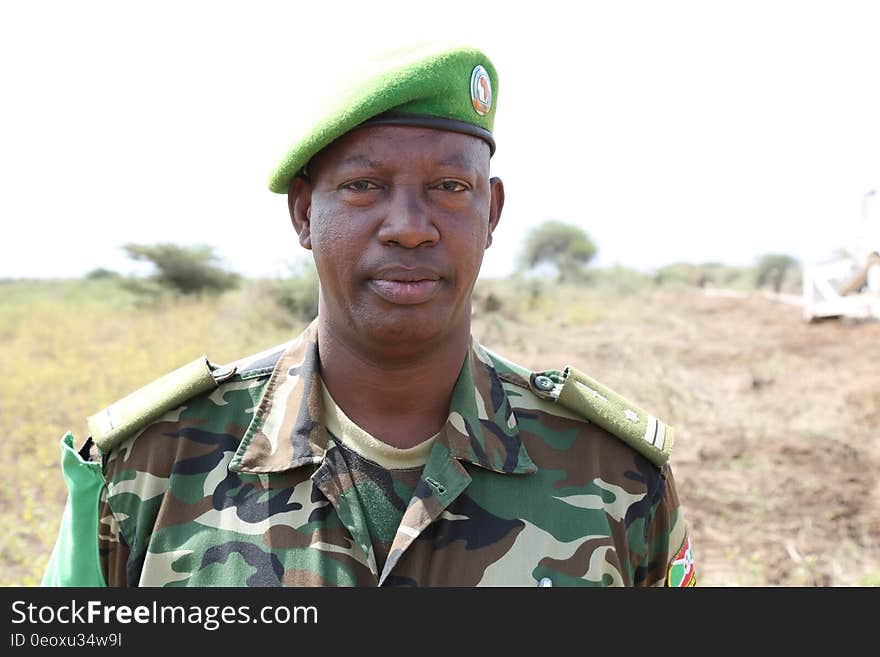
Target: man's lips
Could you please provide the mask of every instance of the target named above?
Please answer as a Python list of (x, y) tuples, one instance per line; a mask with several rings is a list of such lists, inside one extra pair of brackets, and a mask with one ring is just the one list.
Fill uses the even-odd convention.
[(391, 303), (401, 305), (413, 305), (427, 302), (439, 291), (441, 284), (441, 276), (434, 270), (426, 268), (393, 267), (382, 269), (375, 273), (367, 283), (378, 296)]

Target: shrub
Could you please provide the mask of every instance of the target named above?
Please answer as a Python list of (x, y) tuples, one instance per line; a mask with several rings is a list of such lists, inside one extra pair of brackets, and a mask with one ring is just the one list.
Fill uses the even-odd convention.
[(759, 258), (756, 268), (756, 274), (755, 285), (758, 289), (769, 284), (775, 292), (780, 292), (787, 278), (798, 271), (800, 267), (798, 262), (794, 257), (784, 254), (767, 254)]
[(654, 275), (654, 279), (657, 284), (665, 285), (670, 284), (677, 284), (689, 286), (698, 286), (704, 280), (703, 273), (698, 265), (687, 263), (674, 263), (659, 268)]
[(296, 319), (309, 320), (315, 317), (318, 311), (319, 281), (313, 261), (310, 259), (291, 265), (289, 269), (289, 276), (274, 281), (271, 287), (272, 294), (277, 304)]
[(85, 279), (90, 280), (96, 280), (115, 279), (120, 278), (120, 273), (104, 268), (99, 267), (91, 270), (85, 275)]
[(153, 293), (156, 285), (182, 294), (215, 293), (236, 287), (240, 281), (240, 276), (220, 266), (212, 246), (200, 245), (188, 247), (167, 243), (145, 245), (128, 243), (123, 247), (133, 260), (152, 262), (157, 271), (143, 283), (130, 283), (129, 287), (137, 292)]
[(664, 285), (671, 284), (676, 284), (688, 286), (704, 287), (708, 286), (730, 288), (745, 289), (753, 287), (754, 273), (752, 269), (740, 267), (714, 262), (700, 263), (675, 263), (663, 266), (656, 271), (654, 277), (655, 283)]
[(651, 285), (652, 279), (649, 275), (625, 266), (616, 265), (611, 267), (593, 269), (586, 275), (586, 280), (591, 286), (609, 289), (620, 295), (632, 294), (643, 291)]

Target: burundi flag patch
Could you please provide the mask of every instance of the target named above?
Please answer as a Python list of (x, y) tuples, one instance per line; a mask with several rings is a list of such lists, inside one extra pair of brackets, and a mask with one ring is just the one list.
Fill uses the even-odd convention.
[(667, 586), (672, 587), (692, 587), (696, 585), (695, 567), (690, 538), (687, 536), (681, 549), (675, 556), (669, 565), (667, 575)]

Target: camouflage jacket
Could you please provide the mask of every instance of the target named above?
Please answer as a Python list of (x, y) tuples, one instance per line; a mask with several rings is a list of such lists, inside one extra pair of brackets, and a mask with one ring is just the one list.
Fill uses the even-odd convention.
[(382, 570), (377, 569), (367, 528), (352, 482), (359, 476), (348, 467), (324, 422), (315, 321), (297, 339), (274, 350), (237, 362), (221, 381), (122, 439), (103, 455), (98, 529), (101, 570), (109, 586), (605, 586), (692, 585), (695, 581), (690, 544), (667, 457), (672, 430), (576, 370), (532, 372), (508, 362), (472, 340), (453, 393), (448, 419), (433, 445)]

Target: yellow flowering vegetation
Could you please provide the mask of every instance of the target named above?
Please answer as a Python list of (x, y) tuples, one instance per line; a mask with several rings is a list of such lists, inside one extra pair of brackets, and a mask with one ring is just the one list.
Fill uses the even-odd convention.
[(113, 280), (0, 283), (0, 362), (3, 368), (0, 383), (0, 432), (7, 451), (0, 463), (3, 484), (0, 488), (0, 585), (38, 585), (54, 542), (67, 493), (60, 469), (60, 440), (66, 431), (73, 431), (77, 447), (87, 436), (85, 419), (123, 396), (204, 353), (214, 362), (223, 363), (288, 340), (302, 327), (270, 304), (248, 303), (264, 293), (257, 284), (218, 298), (168, 298), (140, 306), (136, 297), (123, 291)]

